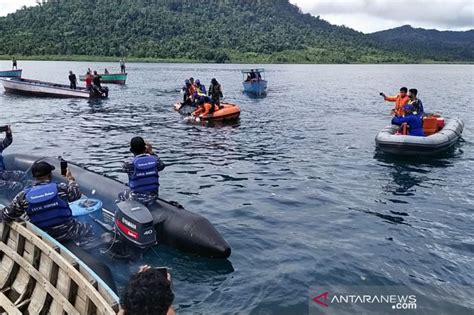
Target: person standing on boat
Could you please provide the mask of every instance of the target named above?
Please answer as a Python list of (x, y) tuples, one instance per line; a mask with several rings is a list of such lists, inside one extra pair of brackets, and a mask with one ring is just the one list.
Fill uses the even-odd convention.
[(125, 73), (126, 71), (125, 61), (123, 57), (120, 61), (120, 65), (121, 73)]
[(185, 80), (185, 85), (183, 88), (184, 95), (183, 96), (183, 105), (192, 105), (194, 104), (194, 100), (193, 98), (196, 90), (194, 86), (191, 82), (190, 80)]
[(93, 235), (92, 226), (81, 222), (73, 218), (69, 203), (80, 199), (82, 195), (80, 191), (79, 186), (76, 182), (69, 169), (65, 176), (69, 183), (59, 183), (52, 180), (52, 171), (56, 168), (45, 161), (38, 161), (32, 164), (31, 170), (35, 183), (31, 186), (27, 187), (14, 198), (10, 206), (4, 208), (1, 213), (3, 220), (8, 221), (13, 221), (25, 216), (33, 224), (44, 231), (57, 240), (61, 242), (72, 241), (77, 242), (81, 242), (86, 240)]
[(12, 60), (12, 70), (15, 70), (13, 69), (17, 70), (17, 61), (15, 57), (13, 55)]
[(385, 101), (391, 102), (395, 102), (395, 106), (392, 110), (392, 114), (400, 116), (403, 116), (404, 112), (404, 106), (407, 105), (408, 101), (409, 101), (409, 97), (407, 94), (408, 90), (406, 87), (402, 87), (399, 94), (395, 96), (386, 96), (383, 92), (379, 94), (384, 98)]
[(70, 88), (75, 90), (76, 88), (77, 82), (77, 78), (75, 74), (71, 71), (69, 71), (69, 78), (68, 76), (70, 83)]
[(200, 94), (205, 96), (206, 94), (206, 89), (204, 85), (200, 83), (200, 81), (198, 78), (195, 82), (196, 91)]
[(100, 90), (101, 88), (101, 76), (96, 72), (98, 71), (94, 71), (93, 80), (93, 84), (95, 87), (96, 88)]
[(415, 136), (424, 136), (423, 128), (422, 125), (423, 119), (420, 114), (416, 114), (415, 109), (413, 105), (406, 105), (404, 108), (404, 117), (398, 116), (393, 117), (392, 124), (400, 126), (405, 123), (408, 125), (408, 135)]
[(165, 168), (165, 164), (160, 159), (153, 151), (151, 144), (145, 142), (142, 137), (133, 137), (130, 142), (130, 151), (134, 156), (126, 160), (123, 164), (122, 169), (127, 173), (129, 180), (128, 186), (131, 188), (120, 193), (118, 197), (121, 201), (130, 200), (128, 199), (135, 200), (144, 204), (147, 205), (155, 201), (159, 194), (159, 172)]
[(93, 79), (92, 75), (90, 71), (88, 71), (85, 77), (85, 80), (86, 88), (89, 92), (92, 88), (92, 83)]
[(412, 105), (414, 109), (414, 112), (419, 115), (422, 116), (424, 115), (424, 110), (423, 105), (421, 100), (417, 98), (418, 89), (410, 89), (408, 94), (409, 98), (408, 105)]
[(215, 78), (214, 77), (211, 81), (211, 85), (210, 85), (208, 94), (211, 98), (211, 102), (215, 105), (219, 106), (220, 108), (220, 101), (223, 96), (222, 88), (221, 86)]
[(104, 69), (104, 74), (109, 74), (109, 72), (107, 68)]

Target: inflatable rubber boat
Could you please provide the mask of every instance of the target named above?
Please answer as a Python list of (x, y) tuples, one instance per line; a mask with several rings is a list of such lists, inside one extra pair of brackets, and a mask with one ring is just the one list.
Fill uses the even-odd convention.
[(386, 153), (402, 155), (433, 155), (445, 151), (454, 145), (461, 136), (464, 126), (463, 120), (457, 118), (447, 119), (446, 120), (440, 117), (425, 117), (423, 124), (424, 132), (426, 136), (422, 137), (418, 136), (403, 135), (400, 131), (400, 126), (392, 125), (385, 128), (378, 133), (375, 139), (377, 148)]
[[(205, 116), (201, 115), (199, 117), (199, 121), (212, 122), (216, 122), (233, 121), (237, 120), (240, 116), (240, 111), (241, 113), (240, 107), (234, 104), (228, 103), (221, 103), (221, 108), (213, 113)], [(177, 102), (174, 106), (175, 110), (179, 112), (182, 115), (188, 116), (197, 108), (193, 106), (185, 105)]]
[[(102, 226), (117, 231), (131, 244), (135, 247), (144, 248), (157, 244), (173, 247), (183, 252), (211, 258), (226, 258), (230, 256), (231, 250), (228, 244), (208, 220), (201, 216), (184, 209), (179, 204), (159, 199), (148, 207), (133, 201), (126, 201), (117, 203), (117, 194), (127, 189), (126, 185), (118, 181), (88, 170), (69, 162), (68, 167), (76, 179), (84, 196), (92, 199), (87, 202), (81, 201), (71, 206), (74, 215), (75, 208), (79, 207), (83, 214), (94, 211), (94, 206), (99, 206), (101, 211), (94, 212), (96, 216), (102, 216), (104, 222), (94, 217), (94, 221)], [(56, 158), (40, 158), (28, 155), (14, 154), (15, 155), (4, 155), (5, 169), (18, 170), (29, 172), (32, 164), (36, 161), (44, 160), (57, 168), (53, 172), (53, 180), (62, 182), (66, 180), (60, 174), (60, 160)]]

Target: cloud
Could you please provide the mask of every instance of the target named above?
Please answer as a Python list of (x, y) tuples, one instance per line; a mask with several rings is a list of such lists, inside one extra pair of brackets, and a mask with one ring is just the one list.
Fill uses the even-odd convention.
[(289, 0), (302, 8), (304, 12), (308, 12), (314, 15), (319, 15), (333, 24), (344, 25), (351, 27), (364, 32), (368, 32), (409, 24), (415, 27), (457, 30), (474, 29), (474, 1), (470, 0), (396, 0), (392, 1), (382, 0)]
[(36, 5), (36, 0), (0, 0), (0, 16), (4, 16), (10, 13), (12, 13), (19, 9), (23, 6), (31, 6)]

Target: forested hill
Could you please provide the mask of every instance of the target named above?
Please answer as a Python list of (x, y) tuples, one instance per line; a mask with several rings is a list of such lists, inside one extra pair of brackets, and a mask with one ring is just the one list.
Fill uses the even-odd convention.
[(474, 30), (459, 32), (447, 31), (429, 30), (418, 28), (414, 28), (408, 25), (371, 34), (368, 36), (375, 41), (390, 48), (405, 52), (414, 56), (419, 56), (423, 58), (443, 61), (444, 60), (451, 60), (474, 61)]
[[(424, 54), (406, 53), (389, 45), (380, 45), (368, 36), (345, 27), (334, 26), (319, 18), (304, 14), (287, 0), (77, 0), (43, 0), (41, 5), (23, 9), (0, 19), (0, 55), (71, 55), (140, 57), (219, 62), (313, 62), (317, 63), (380, 62), (416, 62), (426, 58)], [(437, 60), (455, 60), (452, 55), (446, 55), (445, 59), (441, 57)]]

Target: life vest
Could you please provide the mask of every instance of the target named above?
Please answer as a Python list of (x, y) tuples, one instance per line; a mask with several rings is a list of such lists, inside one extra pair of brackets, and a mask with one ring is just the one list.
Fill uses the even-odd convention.
[(28, 208), (26, 211), (31, 222), (38, 227), (42, 229), (51, 227), (66, 223), (72, 218), (72, 213), (67, 202), (58, 196), (58, 185), (55, 183), (44, 184), (30, 187), (25, 189), (26, 197), (28, 204)]
[(133, 161), (134, 167), (134, 171), (132, 175), (129, 175), (129, 185), (130, 189), (134, 192), (146, 193), (147, 192), (157, 192), (159, 187), (159, 175), (157, 169), (157, 161), (155, 157), (150, 155), (142, 155), (140, 156), (136, 156)]

